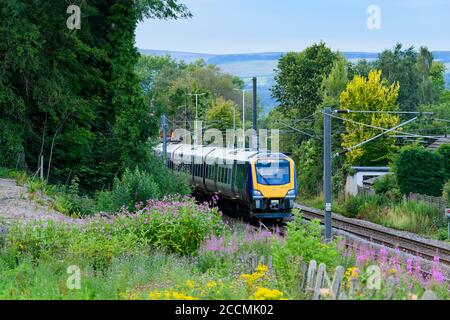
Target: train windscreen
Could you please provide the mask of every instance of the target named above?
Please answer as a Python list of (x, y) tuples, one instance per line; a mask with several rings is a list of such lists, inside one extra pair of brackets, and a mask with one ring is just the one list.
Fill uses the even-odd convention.
[(265, 185), (284, 185), (290, 183), (290, 165), (289, 161), (285, 160), (275, 161), (264, 161), (258, 160), (255, 165), (257, 177), (257, 183)]

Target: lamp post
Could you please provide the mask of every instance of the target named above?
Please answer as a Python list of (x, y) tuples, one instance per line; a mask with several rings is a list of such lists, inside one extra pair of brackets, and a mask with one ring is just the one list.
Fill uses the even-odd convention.
[[(245, 91), (247, 91), (247, 89), (233, 89), (237, 91), (242, 91), (242, 118), (243, 138), (243, 144), (245, 150)], [(234, 122), (235, 124), (235, 121)]]
[(197, 137), (197, 130), (198, 112), (198, 97), (201, 96), (206, 95), (206, 93), (189, 93), (188, 96), (195, 96), (196, 100), (195, 116), (194, 133), (194, 144), (196, 145), (198, 144)]

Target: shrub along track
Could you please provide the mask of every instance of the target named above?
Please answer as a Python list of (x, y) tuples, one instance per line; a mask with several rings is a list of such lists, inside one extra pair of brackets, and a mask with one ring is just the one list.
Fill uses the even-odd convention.
[[(388, 228), (369, 222), (361, 220), (348, 218), (333, 213), (332, 218), (332, 225), (333, 229), (343, 231), (373, 243), (383, 245), (392, 248), (397, 248), (403, 252), (418, 256), (427, 260), (432, 260), (435, 256), (439, 257), (442, 264), (450, 267), (450, 244), (436, 240), (428, 239), (419, 236), (408, 232), (400, 231)], [(308, 220), (319, 219), (323, 224), (324, 218), (324, 211), (296, 204), (296, 208), (300, 209), (303, 217)]]

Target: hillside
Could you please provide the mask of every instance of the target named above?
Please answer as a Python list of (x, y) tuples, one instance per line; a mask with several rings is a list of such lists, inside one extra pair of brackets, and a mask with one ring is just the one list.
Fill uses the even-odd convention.
[[(285, 52), (248, 53), (242, 54), (208, 54), (161, 50), (138, 49), (142, 54), (159, 56), (164, 55), (169, 55), (178, 61), (182, 60), (188, 63), (201, 59), (210, 64), (216, 64), (225, 72), (233, 74), (242, 78), (246, 83), (250, 89), (251, 79), (255, 75), (258, 79), (258, 91), (264, 111), (268, 112), (276, 105), (276, 101), (271, 98), (270, 88), (274, 85), (274, 70), (276, 67), (279, 59)], [(433, 54), (436, 60), (444, 62), (447, 66), (446, 83), (448, 88), (450, 88), (450, 51), (435, 51)], [(347, 59), (353, 62), (362, 59), (373, 60), (377, 58), (378, 53), (364, 52), (343, 52)]]

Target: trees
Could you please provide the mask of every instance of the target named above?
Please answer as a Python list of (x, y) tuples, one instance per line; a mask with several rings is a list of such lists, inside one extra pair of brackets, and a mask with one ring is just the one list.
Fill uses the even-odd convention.
[[(177, 62), (168, 56), (164, 57), (150, 57), (142, 56), (136, 68), (136, 72), (140, 75), (141, 84), (147, 97), (147, 104), (153, 106), (153, 111), (158, 115), (165, 113), (174, 121), (181, 123), (185, 121), (187, 125), (194, 119), (196, 112), (196, 103), (198, 103), (197, 113), (200, 121), (206, 119), (207, 110), (212, 107), (216, 98), (222, 97), (226, 100), (230, 100), (240, 104), (242, 98), (235, 89), (243, 87), (243, 81), (239, 78), (230, 74), (224, 73), (217, 66), (208, 64), (201, 60), (188, 64), (181, 62)], [(190, 94), (202, 94), (196, 102), (196, 97)]]
[(214, 128), (219, 130), (225, 133), (227, 129), (233, 129), (234, 117), (234, 111), (236, 111), (236, 129), (241, 125), (240, 114), (235, 105), (233, 101), (229, 100), (219, 97), (214, 102), (212, 106), (207, 113), (207, 118), (208, 124)]
[(431, 52), (425, 47), (420, 47), (419, 52), (417, 56), (417, 68), (419, 72), (421, 79), (420, 87), (421, 89), (421, 97), (420, 102), (423, 104), (427, 104), (433, 102), (433, 88), (432, 83), (430, 77), (431, 68), (433, 63), (433, 56)]
[(398, 94), (398, 100), (400, 111), (416, 111), (421, 99), (420, 80), (420, 75), (417, 69), (417, 54), (413, 47), (411, 47), (405, 50), (402, 50), (402, 46), (399, 42), (392, 50), (384, 50), (379, 56), (377, 63), (377, 68), (382, 70), (383, 79), (387, 80), (390, 85), (396, 82), (400, 84), (400, 90)]
[(417, 193), (435, 196), (441, 196), (443, 187), (445, 180), (445, 172), (443, 167), (444, 159), (438, 152), (434, 152), (418, 146), (407, 146), (402, 149), (395, 158), (394, 163), (394, 171), (396, 175), (400, 189), (403, 194), (413, 193)]
[(342, 54), (338, 54), (334, 62), (331, 70), (328, 76), (323, 79), (321, 87), (322, 96), (324, 105), (336, 105), (339, 101), (339, 97), (343, 90), (344, 91), (349, 81), (348, 62)]
[(291, 52), (286, 54), (279, 60), (275, 76), (276, 83), (272, 89), (272, 96), (277, 99), (284, 113), (290, 114), (292, 118), (303, 118), (310, 115), (315, 112), (317, 107), (322, 101), (320, 90), (322, 84), (323, 78), (327, 76), (332, 69), (336, 54), (326, 47), (324, 42), (312, 45), (299, 53)]
[[(370, 71), (368, 78), (357, 76), (348, 84), (346, 89), (340, 96), (340, 109), (360, 110), (396, 111), (398, 107), (396, 102), (400, 86), (396, 82), (389, 86), (386, 80), (381, 80), (381, 71)], [(399, 123), (399, 117), (395, 115), (382, 113), (378, 114), (351, 113), (343, 117), (351, 121), (345, 121), (345, 132), (342, 136), (342, 147), (349, 148), (376, 135), (382, 131), (351, 122), (353, 121), (383, 128), (389, 128), (393, 127)], [(347, 160), (354, 165), (375, 165), (386, 164), (390, 153), (395, 149), (395, 140), (387, 136), (383, 136), (374, 141), (366, 144), (347, 153)]]
[(432, 88), (433, 93), (433, 97), (432, 102), (435, 103), (439, 103), (445, 91), (445, 75), (446, 67), (444, 63), (436, 61), (433, 61), (430, 72), (430, 80)]
[(65, 27), (67, 3), (55, 0), (21, 1), (5, 0), (0, 11), (0, 60), (5, 63), (0, 75), (0, 136), (3, 162), (14, 163), (23, 156), (25, 165), (32, 170), (36, 169), (40, 155), (44, 155), (46, 162), (45, 171), (50, 173), (51, 181), (66, 180), (69, 175), (80, 177), (80, 184), (101, 187), (111, 182), (113, 177), (127, 166), (145, 163), (147, 158), (147, 140), (157, 134), (156, 120), (150, 116), (134, 68), (138, 55), (134, 45), (134, 30), (139, 19), (145, 16), (168, 18), (186, 17), (190, 15), (186, 8), (176, 1), (154, 0), (141, 0), (111, 1), (97, 0), (80, 3), (84, 18), (81, 30), (71, 31)]
[(438, 148), (437, 153), (439, 153), (442, 157), (443, 163), (443, 167), (445, 174), (446, 177), (445, 178), (446, 180), (450, 179), (450, 144), (443, 144)]

